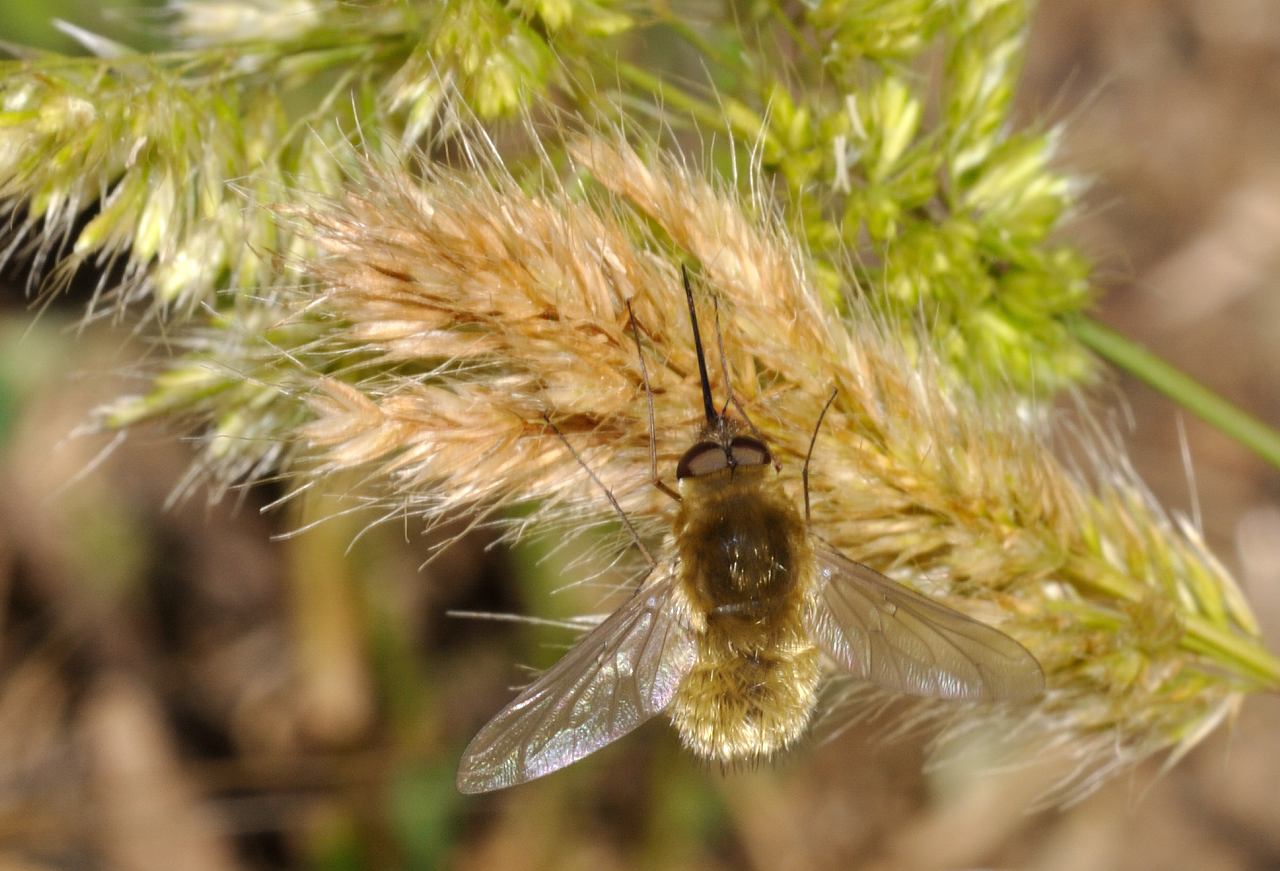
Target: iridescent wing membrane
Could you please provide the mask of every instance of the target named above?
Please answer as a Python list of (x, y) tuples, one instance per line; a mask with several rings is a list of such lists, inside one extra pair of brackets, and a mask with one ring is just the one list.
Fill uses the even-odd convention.
[(671, 575), (638, 592), (575, 645), (571, 650), (497, 715), (475, 737), (464, 752), (456, 783), (462, 793), (480, 793), (522, 783), (559, 769), (616, 740), (666, 708), (696, 658), (695, 643), (690, 633), (674, 616), (669, 606), (675, 579)]
[(955, 699), (1014, 700), (1032, 698), (1044, 690), (1044, 676), (1036, 659), (1014, 639), (993, 628), (939, 604), (838, 553), (829, 544), (815, 539), (817, 586), (805, 617), (811, 640), (842, 667), (861, 678), (888, 689), (913, 695)]

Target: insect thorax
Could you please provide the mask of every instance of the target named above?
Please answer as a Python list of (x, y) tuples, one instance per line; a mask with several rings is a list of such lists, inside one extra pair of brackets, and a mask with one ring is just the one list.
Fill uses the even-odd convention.
[(757, 623), (788, 609), (810, 561), (806, 530), (796, 508), (774, 483), (764, 477), (773, 471), (764, 467), (730, 470), (682, 482), (683, 503), (674, 529), (681, 559), (683, 587), (694, 608), (708, 617), (738, 618)]

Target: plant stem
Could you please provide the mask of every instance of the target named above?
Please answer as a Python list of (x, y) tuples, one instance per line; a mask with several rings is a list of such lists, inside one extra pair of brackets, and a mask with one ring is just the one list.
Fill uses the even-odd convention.
[(741, 119), (699, 99), (691, 94), (635, 65), (621, 61), (615, 61), (616, 70), (620, 77), (650, 94), (660, 103), (664, 102), (684, 111), (712, 129), (728, 129), (735, 134), (751, 139), (760, 135), (762, 122), (756, 124), (754, 128), (749, 124), (741, 123)]
[(1090, 318), (1082, 317), (1071, 321), (1071, 330), (1081, 342), (1112, 363), (1139, 378), (1241, 443), (1275, 466), (1280, 469), (1280, 433), (1234, 405), (1139, 345)]
[(1218, 626), (1198, 615), (1188, 615), (1185, 623), (1187, 634), (1185, 645), (1192, 650), (1224, 657), (1246, 674), (1259, 681), (1265, 689), (1273, 691), (1280, 690), (1280, 661), (1257, 643), (1241, 637), (1236, 633)]
[(740, 72), (745, 68), (742, 59), (720, 49), (716, 43), (706, 38), (689, 22), (673, 11), (668, 0), (659, 0), (653, 4), (653, 10), (660, 21), (693, 47), (705, 58), (709, 58), (720, 67)]

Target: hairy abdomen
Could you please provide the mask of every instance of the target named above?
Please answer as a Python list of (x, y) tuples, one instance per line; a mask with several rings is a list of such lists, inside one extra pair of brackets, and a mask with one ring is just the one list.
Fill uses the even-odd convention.
[(669, 713), (685, 745), (696, 754), (725, 764), (765, 757), (790, 745), (804, 733), (814, 707), (819, 674), (818, 653), (801, 631), (784, 630), (753, 650), (744, 650), (723, 633), (711, 628), (699, 638), (699, 659), (680, 686)]

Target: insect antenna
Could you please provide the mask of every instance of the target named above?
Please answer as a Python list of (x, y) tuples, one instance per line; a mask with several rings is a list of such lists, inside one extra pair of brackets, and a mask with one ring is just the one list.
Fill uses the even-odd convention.
[(543, 417), (544, 421), (560, 439), (576, 461), (580, 464), (594, 483), (602, 489), (610, 503), (631, 535), (634, 543), (645, 559), (651, 571), (656, 565), (656, 560), (643, 542), (638, 532), (616, 499), (613, 493), (594, 472), (548, 415), (544, 412)]
[(838, 390), (835, 387), (823, 407), (814, 428), (803, 467), (802, 474), (806, 524), (811, 521), (809, 480), (809, 467), (819, 430), (827, 412), (837, 396)]
[(681, 495), (663, 481), (658, 474), (657, 459), (655, 412), (652, 392), (642, 349), (638, 321), (635, 316), (630, 298), (626, 302), (635, 343), (648, 406), (651, 473), (651, 481), (658, 489), (678, 502), (683, 501)]
[(722, 417), (716, 412), (711, 392), (708, 373), (697, 318), (693, 294), (687, 269), (684, 264), (681, 264), (681, 273), (692, 326), (695, 349), (699, 371), (705, 413), (708, 426), (714, 429), (719, 426)]

